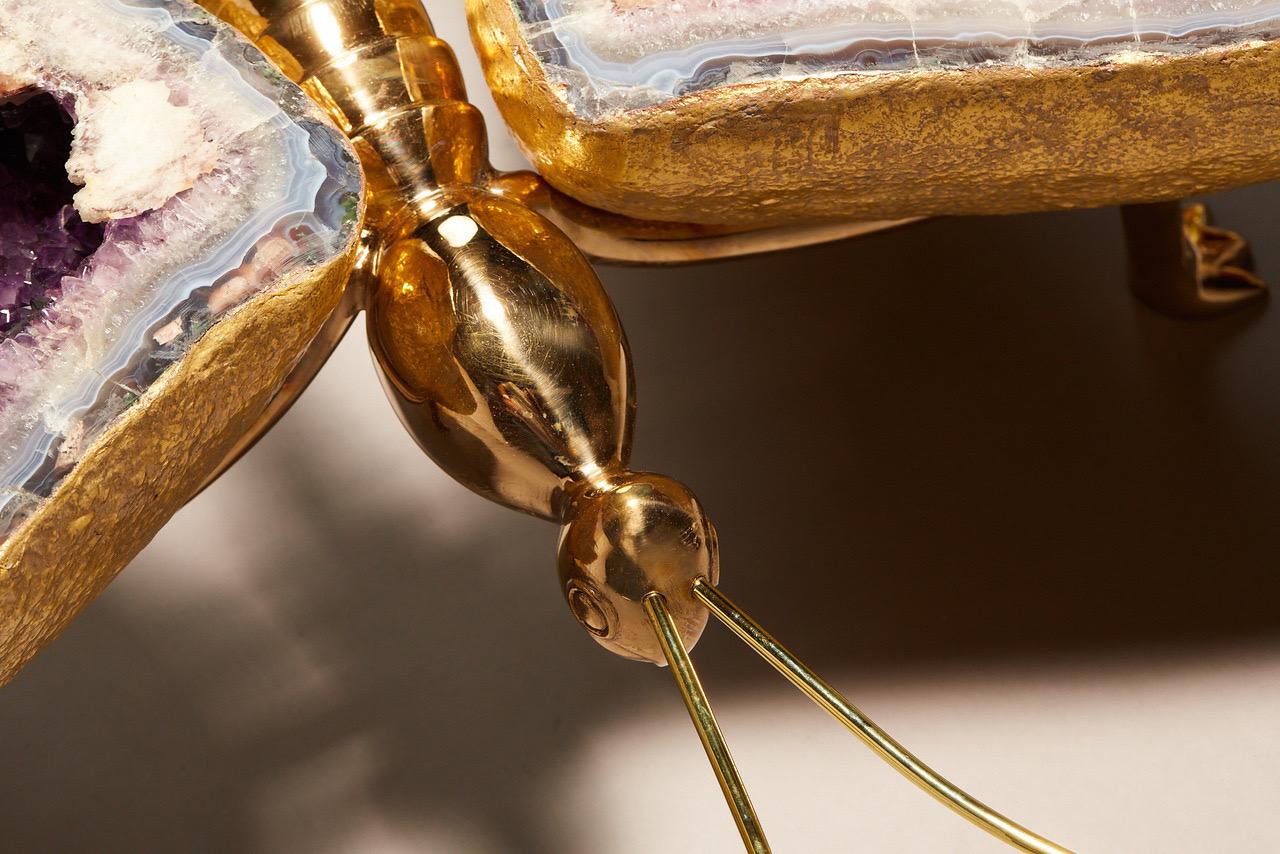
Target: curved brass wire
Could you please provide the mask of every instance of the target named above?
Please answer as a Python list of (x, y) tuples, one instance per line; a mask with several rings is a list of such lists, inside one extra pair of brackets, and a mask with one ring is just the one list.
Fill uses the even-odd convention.
[(724, 624), (794, 685), (840, 722), (907, 778), (945, 805), (986, 831), (1017, 849), (1034, 854), (1071, 854), (1070, 850), (1048, 840), (1006, 817), (965, 792), (929, 767), (868, 718), (827, 682), (801, 661), (758, 623), (744, 612), (714, 586), (699, 578), (693, 585), (693, 594)]
[(680, 634), (673, 621), (661, 593), (648, 593), (642, 602), (661, 644), (669, 666), (708, 757), (712, 764), (726, 800), (747, 850), (753, 854), (770, 854), (770, 849), (747, 792), (717, 723), (713, 712)]

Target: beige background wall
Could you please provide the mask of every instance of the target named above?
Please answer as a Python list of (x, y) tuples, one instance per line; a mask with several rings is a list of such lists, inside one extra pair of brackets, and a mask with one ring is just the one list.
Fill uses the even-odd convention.
[[(1085, 852), (1280, 850), (1280, 396), (1280, 305), (1200, 325), (1166, 320), (1132, 303), (1125, 292), (1119, 215), (1110, 211), (933, 222), (857, 242), (760, 259), (673, 270), (603, 270), (630, 333), (640, 381), (636, 464), (685, 479), (709, 505), (723, 537), (724, 586), (907, 744), (978, 796)], [(231, 473), (181, 513), (100, 601), (0, 696), (0, 846), (4, 851), (521, 852), (734, 852), (739, 844), (666, 672), (610, 658), (577, 630), (556, 592), (551, 526), (492, 507), (449, 481), (418, 453), (385, 406), (358, 326), (293, 413)], [(695, 655), (778, 852), (1001, 850), (902, 781), (715, 627)], [(1280, 286), (1280, 188), (1268, 185), (1214, 198), (1220, 220), (1252, 236), (1263, 274)], [(463, 54), (473, 93), (489, 111), (501, 165), (520, 162), (484, 94), (455, 4), (435, 4), (437, 23)]]

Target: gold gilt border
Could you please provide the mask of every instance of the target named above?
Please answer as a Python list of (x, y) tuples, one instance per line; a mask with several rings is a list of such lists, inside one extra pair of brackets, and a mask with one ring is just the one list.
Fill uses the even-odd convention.
[(338, 302), (354, 262), (360, 230), (357, 223), (347, 250), (324, 265), (291, 273), (273, 290), (259, 295), (216, 323), (179, 362), (164, 373), (94, 444), (39, 509), (0, 545), (0, 685), (7, 681), (74, 618), (154, 536), (218, 466), (232, 445), (251, 428), (299, 357)]
[(498, 106), (528, 156), (554, 187), (590, 205), (636, 218), (709, 224), (758, 226), (823, 218), (892, 219), (927, 215), (1008, 213), (1167, 200), (1268, 180), (1280, 174), (1280, 43), (1249, 43), (1179, 56), (1137, 53), (1096, 65), (1043, 69), (1005, 67), (916, 71), (744, 83), (690, 94), (659, 105), (587, 122), (574, 115), (546, 78), (537, 57), (523, 39), (508, 0), (467, 0), (472, 33)]

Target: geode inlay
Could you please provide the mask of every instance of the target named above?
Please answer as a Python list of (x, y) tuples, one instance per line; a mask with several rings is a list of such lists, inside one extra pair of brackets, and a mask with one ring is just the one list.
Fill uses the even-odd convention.
[(243, 39), (191, 3), (167, 0), (6, 0), (0, 4), (0, 491), (0, 534), (13, 528), (47, 497), (99, 436), (213, 325), (256, 295), (274, 288), (289, 272), (325, 263), (347, 248), (359, 208), (360, 175), (349, 148), (304, 96)]
[(614, 112), (655, 105), (688, 93), (745, 81), (999, 65), (1040, 68), (1118, 59), (1144, 53), (1184, 54), (1208, 47), (1275, 38), (1280, 7), (1274, 0), (930, 0), (694, 0), (676, 3), (659, 0), (512, 0), (523, 36), (568, 105), (581, 117), (593, 121)]

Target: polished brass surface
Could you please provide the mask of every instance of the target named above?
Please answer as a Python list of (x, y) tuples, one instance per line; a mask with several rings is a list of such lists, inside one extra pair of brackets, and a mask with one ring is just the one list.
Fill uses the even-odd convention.
[(576, 618), (601, 645), (627, 658), (660, 663), (667, 658), (647, 624), (643, 604), (649, 593), (661, 593), (671, 618), (684, 638), (699, 638), (707, 621), (707, 610), (691, 596), (691, 583), (699, 577), (719, 578), (718, 546), (715, 530), (695, 496), (681, 484), (658, 474), (626, 474), (618, 484), (605, 490), (590, 490), (579, 498), (572, 517), (561, 533), (558, 564), (562, 589)]
[(644, 265), (672, 265), (760, 254), (863, 236), (910, 223), (916, 219), (814, 222), (769, 226), (763, 223), (715, 226), (630, 218), (589, 206), (553, 188), (539, 175), (529, 172), (515, 172), (495, 177), (491, 183), (519, 196), (525, 203), (552, 221), (589, 257), (606, 263)]
[[(695, 644), (707, 614), (686, 592), (693, 577), (716, 574), (714, 532), (691, 493), (671, 480), (627, 472), (634, 407), (633, 380), (625, 338), (611, 303), (588, 260), (556, 226), (525, 203), (572, 210), (574, 204), (548, 191), (532, 173), (500, 174), (488, 164), (484, 119), (468, 102), (453, 53), (436, 36), (418, 0), (262, 0), (216, 4), (209, 5), (239, 25), (347, 131), (362, 161), (369, 188), (365, 258), (352, 288), (363, 289), (369, 339), (386, 389), (403, 422), (424, 450), (450, 475), (481, 495), (521, 511), (566, 524), (561, 568), (568, 605), (593, 638), (616, 652), (654, 662), (665, 660), (639, 601), (652, 589), (669, 593), (684, 644)], [(642, 223), (619, 225), (648, 238)]]
[(658, 593), (650, 593), (643, 598), (643, 606), (649, 617), (654, 633), (659, 639), (666, 659), (706, 753), (714, 769), (719, 783), (746, 849), (754, 854), (767, 854), (770, 849), (751, 802), (688, 653), (670, 616), (664, 597)]
[[(685, 487), (667, 478), (627, 470), (635, 399), (629, 355), (617, 315), (586, 258), (553, 222), (530, 207), (570, 210), (574, 206), (526, 174), (500, 175), (488, 166), (483, 118), (465, 99), (460, 75), (448, 46), (436, 38), (418, 0), (209, 0), (240, 25), (349, 132), (370, 186), (365, 254), (353, 287), (363, 289), (370, 342), (389, 395), (414, 438), (449, 474), (473, 490), (507, 506), (562, 523), (559, 565), (564, 595), (573, 614), (590, 636), (619, 655), (670, 665), (749, 850), (769, 849), (687, 654), (707, 623), (706, 604), (726, 606), (713, 595), (719, 567), (715, 532), (698, 501)], [(1030, 851), (1061, 851), (1000, 816), (948, 784), (871, 724), (757, 627), (742, 636), (773, 643), (765, 648), (834, 712), (918, 783), (1007, 840)], [(643, 223), (613, 221), (614, 233), (645, 236)], [(700, 232), (710, 240), (724, 235), (713, 228)]]
[(1128, 254), (1130, 288), (1135, 296), (1154, 309), (1173, 316), (1189, 319), (1214, 317), (1249, 305), (1255, 305), (1267, 295), (1266, 285), (1252, 271), (1252, 263), (1247, 242), (1237, 233), (1211, 225), (1207, 208), (1199, 203), (1184, 205), (1179, 201), (1122, 207)]
[(437, 38), (418, 0), (238, 0), (209, 7), (237, 23), (347, 131), (360, 157), (369, 185), (367, 295), (369, 338), (389, 393), (409, 431), (446, 471), (482, 495), (545, 518), (562, 521), (571, 491), (589, 481), (601, 484), (625, 465), (631, 417), (631, 377), (622, 330), (589, 262), (556, 227), (523, 204), (488, 164), (484, 120), (466, 99), (461, 75), (449, 46)]
[(644, 109), (618, 110), (591, 121), (573, 110), (557, 84), (547, 79), (537, 52), (523, 37), (511, 2), (466, 1), (473, 34), (497, 106), (537, 168), (554, 187), (588, 205), (637, 218), (754, 227), (832, 217), (873, 220), (942, 214), (991, 214), (1170, 200), (1280, 177), (1280, 102), (1273, 96), (1280, 67), (1280, 42), (1248, 42), (1185, 53), (1137, 54), (1095, 64), (1031, 67), (985, 64), (963, 69), (943, 67), (879, 74), (841, 74), (744, 82), (695, 91)]
[(451, 475), (486, 497), (547, 519), (563, 521), (574, 493), (583, 488), (604, 489), (620, 472), (628, 455), (633, 404), (629, 361), (620, 325), (588, 262), (553, 225), (519, 204), (482, 192), (416, 226), (412, 232), (389, 243), (380, 255), (378, 282), (369, 299), (369, 337), (389, 391), (405, 423), (425, 450)]
[(835, 718), (907, 778), (954, 811), (1013, 847), (1035, 854), (1069, 854), (1069, 850), (1046, 839), (1007, 818), (974, 798), (931, 769), (874, 723), (742, 610), (705, 579), (697, 579), (693, 585), (693, 593), (717, 618), (794, 685)]
[(791, 225), (729, 231), (705, 236), (663, 237), (638, 237), (620, 233), (610, 221), (595, 217), (586, 220), (569, 218), (558, 208), (547, 209), (536, 207), (561, 228), (591, 258), (614, 264), (652, 265), (673, 265), (756, 255), (860, 237), (915, 222), (915, 218), (893, 220), (859, 221)]

